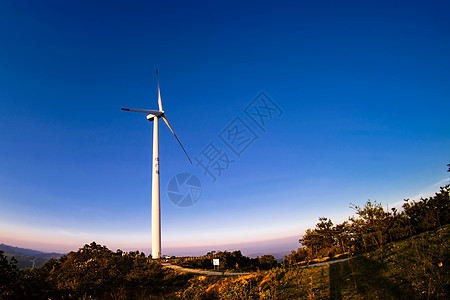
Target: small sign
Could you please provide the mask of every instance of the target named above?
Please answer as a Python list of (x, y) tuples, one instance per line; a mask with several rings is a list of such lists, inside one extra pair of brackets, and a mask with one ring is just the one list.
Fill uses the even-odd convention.
[(219, 266), (219, 259), (213, 259), (213, 265), (215, 266)]

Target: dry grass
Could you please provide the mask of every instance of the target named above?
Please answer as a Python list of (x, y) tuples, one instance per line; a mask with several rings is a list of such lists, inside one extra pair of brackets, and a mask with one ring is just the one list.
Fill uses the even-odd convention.
[(182, 292), (178, 293), (178, 297), (184, 299), (447, 299), (450, 285), (449, 263), (450, 251), (450, 224), (437, 230), (424, 233), (413, 238), (387, 245), (382, 253), (377, 251), (364, 255), (359, 256), (347, 261), (319, 267), (283, 269), (272, 269), (234, 278), (210, 277), (201, 276), (191, 279), (189, 287)]

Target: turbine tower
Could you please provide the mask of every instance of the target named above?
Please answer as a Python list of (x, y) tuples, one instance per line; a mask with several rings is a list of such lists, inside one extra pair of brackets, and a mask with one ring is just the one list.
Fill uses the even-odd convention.
[(160, 183), (159, 160), (159, 136), (158, 132), (159, 128), (158, 122), (161, 117), (169, 128), (177, 140), (192, 165), (192, 162), (188, 154), (170, 125), (165, 115), (165, 113), (162, 107), (159, 80), (158, 70), (156, 70), (158, 86), (158, 104), (159, 110), (147, 110), (137, 109), (121, 108), (125, 111), (130, 111), (143, 113), (147, 113), (147, 118), (150, 122), (154, 121), (153, 134), (153, 150), (152, 173), (152, 226), (152, 259), (161, 258), (161, 231), (160, 208)]
[(33, 258), (35, 259), (31, 260), (32, 264), (32, 268), (36, 268), (36, 259), (38, 258)]

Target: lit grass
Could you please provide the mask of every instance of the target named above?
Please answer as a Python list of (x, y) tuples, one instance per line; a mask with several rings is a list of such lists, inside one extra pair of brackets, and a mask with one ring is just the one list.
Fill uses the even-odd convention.
[(447, 299), (450, 285), (449, 263), (450, 247), (450, 226), (448, 225), (439, 229), (421, 234), (412, 238), (390, 244), (385, 247), (384, 251), (376, 251), (364, 256), (360, 256), (346, 262), (330, 265), (330, 299)]
[(450, 224), (437, 230), (424, 233), (409, 239), (386, 245), (384, 249), (356, 257), (347, 261), (319, 267), (283, 269), (278, 268), (267, 271), (262, 271), (235, 278), (230, 278), (197, 276), (190, 280), (187, 288), (177, 294), (177, 298), (186, 299), (447, 299), (450, 285), (449, 263), (450, 249)]

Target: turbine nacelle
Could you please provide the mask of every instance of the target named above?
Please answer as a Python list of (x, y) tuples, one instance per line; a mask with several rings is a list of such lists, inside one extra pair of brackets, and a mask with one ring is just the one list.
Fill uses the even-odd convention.
[(156, 116), (151, 114), (150, 114), (146, 116), (147, 120), (151, 122), (152, 121), (153, 121)]
[(164, 117), (164, 112), (160, 112), (162, 113), (157, 115), (153, 114), (148, 114), (146, 117), (148, 121), (152, 122), (155, 119), (153, 118), (157, 118)]

